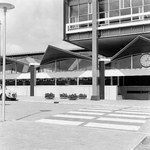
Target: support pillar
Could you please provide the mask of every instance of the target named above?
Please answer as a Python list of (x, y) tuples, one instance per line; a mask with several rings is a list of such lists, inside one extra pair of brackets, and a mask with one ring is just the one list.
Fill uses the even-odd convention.
[(36, 84), (36, 70), (34, 65), (31, 65), (30, 68), (30, 96), (34, 96), (34, 88)]
[(93, 12), (92, 17), (92, 93), (91, 100), (100, 100), (98, 88), (98, 41), (97, 26), (97, 12), (98, 0), (93, 0), (92, 3), (92, 8)]
[(54, 78), (55, 82), (55, 87), (57, 84), (57, 78)]
[(79, 85), (79, 77), (77, 77), (77, 85)]
[(55, 72), (57, 72), (57, 61), (55, 59)]
[(77, 59), (77, 71), (79, 71), (79, 59)]
[(133, 69), (133, 55), (131, 55), (131, 69)]
[[(15, 74), (17, 74), (17, 64), (15, 62)], [(15, 86), (17, 86), (17, 78), (15, 78)]]
[(100, 99), (105, 99), (105, 66), (104, 61), (99, 61), (99, 68), (100, 82), (99, 86), (100, 94)]

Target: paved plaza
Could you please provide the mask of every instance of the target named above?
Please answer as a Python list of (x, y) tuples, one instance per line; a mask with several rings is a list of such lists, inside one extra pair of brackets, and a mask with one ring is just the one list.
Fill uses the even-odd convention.
[(150, 136), (150, 101), (119, 100), (113, 101), (109, 100), (92, 101), (88, 99), (84, 100), (65, 100), (57, 98), (53, 100), (47, 100), (43, 97), (18, 97), (18, 101), (6, 101), (6, 112), (5, 116), (6, 120), (5, 122), (0, 122), (0, 141), (2, 141), (0, 144), (0, 150), (18, 150), (22, 149), (27, 150), (111, 150), (134, 150), (137, 146), (140, 143), (144, 140), (146, 136)]

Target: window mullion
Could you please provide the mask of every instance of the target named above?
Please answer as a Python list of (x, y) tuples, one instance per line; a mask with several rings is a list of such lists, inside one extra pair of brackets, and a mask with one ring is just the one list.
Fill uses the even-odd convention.
[[(132, 0), (130, 0), (130, 4), (131, 12), (131, 16), (133, 13), (133, 9), (132, 4)], [(133, 17), (131, 17), (131, 23), (133, 21)]]

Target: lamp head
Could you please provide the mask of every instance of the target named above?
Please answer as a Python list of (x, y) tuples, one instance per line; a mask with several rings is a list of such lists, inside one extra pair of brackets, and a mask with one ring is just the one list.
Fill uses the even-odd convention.
[(7, 11), (9, 9), (14, 9), (16, 7), (14, 5), (7, 3), (0, 3), (0, 9), (4, 9), (2, 10)]

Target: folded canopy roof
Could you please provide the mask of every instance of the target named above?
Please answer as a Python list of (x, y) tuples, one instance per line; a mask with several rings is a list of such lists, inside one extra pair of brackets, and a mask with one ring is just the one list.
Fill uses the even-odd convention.
[(150, 51), (150, 39), (147, 38), (142, 36), (138, 36), (128, 44), (126, 46), (113, 56), (111, 60), (115, 60), (125, 57), (132, 55), (135, 55), (143, 53), (149, 53)]
[[(28, 63), (19, 61), (18, 60), (6, 57), (6, 65), (14, 63), (16, 63), (22, 65), (20, 64), (24, 65), (24, 64), (28, 65)], [(0, 67), (3, 63), (3, 58), (4, 57), (0, 56)]]
[(29, 65), (39, 66), (40, 65), (40, 61), (42, 61), (31, 57), (27, 57), (25, 58), (19, 59), (20, 62), (23, 62)]
[[(6, 70), (10, 70), (20, 72), (28, 72), (29, 66), (29, 64), (25, 62), (18, 61), (18, 60), (6, 57)], [(3, 62), (3, 58), (1, 55), (0, 57), (0, 71), (2, 71)]]
[(91, 62), (92, 58), (85, 56), (77, 54), (73, 52), (64, 50), (56, 47), (52, 46), (49, 45), (47, 48), (47, 49), (41, 61), (41, 64), (39, 65), (44, 65), (52, 63), (56, 61), (62, 61), (67, 59), (74, 58), (89, 60), (90, 60)]

